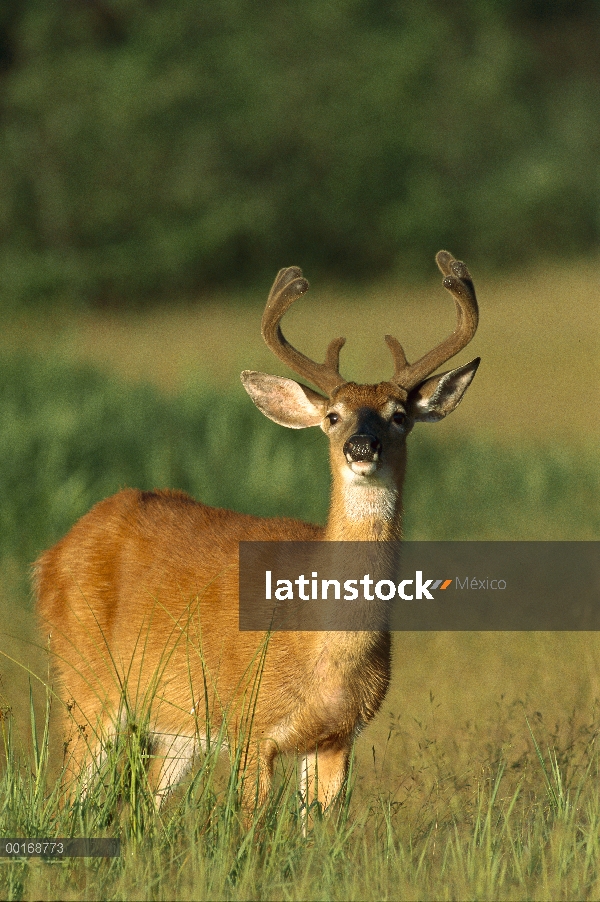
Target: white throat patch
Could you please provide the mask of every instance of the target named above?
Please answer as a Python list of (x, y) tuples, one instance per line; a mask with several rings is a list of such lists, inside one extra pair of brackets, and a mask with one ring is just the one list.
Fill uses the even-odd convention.
[(398, 501), (398, 490), (382, 485), (361, 485), (354, 482), (344, 486), (344, 495), (345, 511), (348, 518), (353, 521), (368, 520), (374, 520), (387, 522), (392, 521), (395, 515)]

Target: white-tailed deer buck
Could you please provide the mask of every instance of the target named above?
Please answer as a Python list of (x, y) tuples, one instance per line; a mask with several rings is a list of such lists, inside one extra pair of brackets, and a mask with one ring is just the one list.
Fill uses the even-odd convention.
[[(36, 563), (35, 580), (40, 618), (51, 631), (51, 646), (61, 678), (66, 732), (73, 732), (68, 767), (73, 776), (97, 766), (104, 746), (119, 726), (125, 692), (129, 712), (145, 707), (152, 752), (149, 776), (158, 804), (189, 767), (196, 752), (226, 721), (230, 752), (234, 752), (261, 635), (238, 629), (238, 542), (243, 541), (376, 541), (400, 539), (407, 436), (416, 421), (435, 422), (456, 408), (476, 372), (480, 358), (443, 374), (430, 375), (467, 345), (477, 329), (478, 311), (472, 280), (465, 264), (441, 250), (435, 258), (458, 311), (455, 332), (411, 365), (397, 339), (386, 335), (396, 368), (390, 380), (368, 386), (346, 381), (339, 373), (339, 353), (345, 339), (332, 340), (323, 363), (315, 363), (287, 343), (278, 324), (287, 310), (309, 287), (299, 268), (281, 269), (272, 287), (262, 321), (262, 334), (269, 348), (297, 374), (316, 385), (323, 394), (292, 380), (250, 371), (241, 373), (244, 387), (260, 411), (277, 423), (290, 428), (320, 427), (329, 439), (332, 482), (330, 509), (325, 528), (290, 519), (266, 519), (208, 507), (179, 492), (125, 490), (98, 504)], [(327, 807), (343, 788), (352, 740), (381, 706), (390, 680), (390, 633), (379, 630), (348, 632), (274, 632), (264, 647), (258, 691), (252, 703), (252, 731), (248, 746), (244, 804), (247, 809), (266, 801), (277, 753), (304, 755), (304, 793)]]

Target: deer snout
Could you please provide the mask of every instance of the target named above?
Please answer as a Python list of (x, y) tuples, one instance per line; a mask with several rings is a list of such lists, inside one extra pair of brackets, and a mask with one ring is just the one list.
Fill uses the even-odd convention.
[(347, 461), (353, 471), (360, 475), (369, 475), (374, 472), (377, 467), (382, 448), (381, 442), (375, 435), (367, 433), (356, 433), (349, 438), (344, 444), (343, 451)]

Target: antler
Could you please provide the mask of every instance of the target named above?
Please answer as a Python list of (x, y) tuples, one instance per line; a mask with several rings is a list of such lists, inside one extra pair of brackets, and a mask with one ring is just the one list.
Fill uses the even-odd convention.
[(261, 327), (262, 335), (267, 345), (273, 353), (299, 375), (307, 379), (329, 395), (337, 387), (347, 381), (339, 374), (339, 353), (345, 342), (345, 338), (334, 339), (328, 346), (324, 363), (320, 364), (310, 359), (290, 345), (283, 335), (279, 324), (284, 314), (297, 299), (309, 289), (309, 283), (302, 276), (302, 270), (297, 267), (289, 267), (280, 270), (271, 289), (262, 319)]
[(468, 344), (474, 335), (478, 324), (478, 307), (474, 287), (469, 271), (463, 262), (455, 260), (449, 252), (442, 250), (436, 256), (436, 263), (444, 276), (443, 285), (452, 295), (455, 301), (457, 316), (456, 328), (451, 335), (413, 364), (408, 363), (403, 349), (397, 339), (389, 335), (384, 338), (391, 351), (395, 366), (395, 371), (390, 381), (409, 391), (431, 374), (441, 365), (454, 356)]

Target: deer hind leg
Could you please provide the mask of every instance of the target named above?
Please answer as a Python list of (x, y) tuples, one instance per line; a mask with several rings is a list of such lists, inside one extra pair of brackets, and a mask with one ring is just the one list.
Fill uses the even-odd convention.
[(62, 781), (65, 801), (69, 802), (76, 797), (84, 799), (97, 778), (107, 757), (107, 749), (119, 732), (113, 718), (105, 716), (94, 719), (77, 706), (68, 704), (63, 720), (64, 756)]
[(316, 802), (323, 812), (327, 811), (344, 793), (347, 774), (350, 749), (348, 745), (318, 748), (315, 752), (309, 753), (304, 756), (301, 763), (300, 790), (305, 812), (309, 812), (311, 807)]

